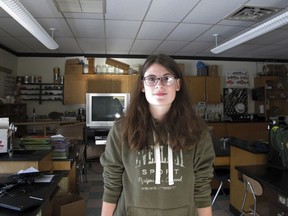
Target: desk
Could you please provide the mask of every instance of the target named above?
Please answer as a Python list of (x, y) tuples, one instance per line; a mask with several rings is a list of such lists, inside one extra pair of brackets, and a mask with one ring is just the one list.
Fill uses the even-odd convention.
[[(0, 207), (0, 216), (26, 216), (47, 215), (45, 214), (49, 212), (50, 205), (50, 201), (51, 201), (58, 190), (58, 185), (61, 179), (62, 179), (62, 175), (60, 174), (55, 174), (51, 182), (47, 183), (35, 183), (31, 186), (35, 186), (35, 190), (29, 190), (29, 192), (25, 193), (25, 196), (30, 196), (39, 197), (43, 199), (45, 201), (40, 206), (31, 210), (23, 212), (20, 212), (3, 208)], [(17, 192), (17, 190), (22, 190), (24, 186), (19, 186), (21, 187), (17, 187), (11, 191), (9, 191), (10, 193)]]
[[(235, 167), (240, 175), (240, 179), (242, 173), (258, 181), (262, 185), (263, 189), (263, 194), (269, 201), (269, 215), (275, 215), (288, 216), (288, 171), (285, 171), (269, 167), (265, 165), (254, 165), (252, 166), (239, 166)], [(282, 201), (285, 205), (281, 203)]]

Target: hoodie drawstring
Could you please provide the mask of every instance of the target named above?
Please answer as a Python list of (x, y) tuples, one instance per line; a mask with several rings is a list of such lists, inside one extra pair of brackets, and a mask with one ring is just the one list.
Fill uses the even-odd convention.
[[(160, 147), (158, 142), (156, 142), (156, 138), (154, 132), (153, 135), (155, 144), (154, 151), (156, 167), (155, 168), (155, 184), (161, 184), (161, 158)], [(174, 181), (173, 166), (173, 154), (172, 147), (171, 149), (169, 142), (169, 138), (168, 141), (168, 184), (170, 185), (174, 185)]]
[(161, 162), (160, 149), (159, 144), (157, 144), (154, 149), (156, 150), (154, 150), (155, 156), (156, 167), (155, 176), (155, 184), (160, 184), (161, 182)]
[(173, 152), (169, 144), (169, 141), (168, 144), (168, 173), (169, 185), (174, 185), (174, 181), (173, 166)]

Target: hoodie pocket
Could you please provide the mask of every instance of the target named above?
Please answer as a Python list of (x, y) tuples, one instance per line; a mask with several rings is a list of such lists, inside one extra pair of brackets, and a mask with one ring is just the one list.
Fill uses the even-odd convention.
[(129, 207), (127, 212), (127, 216), (188, 216), (189, 211), (189, 207), (186, 205), (181, 207), (166, 209), (162, 209), (148, 208), (144, 208), (132, 206)]

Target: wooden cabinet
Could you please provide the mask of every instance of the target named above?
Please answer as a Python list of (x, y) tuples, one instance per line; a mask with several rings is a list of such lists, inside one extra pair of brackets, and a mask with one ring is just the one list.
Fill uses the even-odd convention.
[(255, 89), (253, 91), (258, 93), (258, 95), (260, 90), (264, 96), (262, 99), (255, 99), (254, 107), (255, 111), (255, 113), (260, 114), (259, 106), (261, 105), (264, 106), (264, 113), (260, 113), (265, 116), (266, 120), (269, 120), (270, 117), (276, 116), (287, 115), (288, 113), (288, 106), (287, 102), (288, 96), (288, 85), (285, 80), (284, 77), (268, 76), (263, 76), (261, 77), (255, 77), (254, 80), (254, 85)]
[(136, 82), (137, 75), (110, 75), (80, 74), (65, 73), (64, 94), (64, 104), (85, 104), (86, 97), (86, 93), (127, 93), (127, 92), (131, 93)]
[(208, 104), (216, 104), (221, 103), (220, 97), (221, 93), (221, 84), (220, 77), (198, 76), (186, 76), (184, 79), (187, 86), (187, 88), (191, 95), (193, 104), (197, 104), (199, 102), (205, 102)]
[(217, 139), (224, 137), (236, 137), (243, 140), (252, 141), (256, 141), (260, 140), (264, 141), (268, 141), (268, 122), (250, 122), (252, 123), (247, 122), (243, 122), (241, 123), (208, 123), (208, 126), (212, 126), (213, 128), (213, 137)]
[(65, 105), (76, 104), (85, 104), (86, 90), (87, 88), (86, 77), (81, 74), (83, 73), (77, 74), (72, 74), (74, 73), (68, 74), (65, 73), (64, 92), (64, 103)]
[(130, 99), (134, 97), (134, 96), (133, 94), (136, 87), (136, 85), (139, 75), (135, 75), (137, 74), (133, 75), (129, 75), (128, 78), (128, 91), (130, 94)]
[[(236, 166), (255, 165), (261, 164), (265, 164), (267, 160), (267, 154), (262, 153), (260, 154), (255, 154), (239, 148), (234, 146), (231, 146), (230, 153), (230, 178), (231, 182), (230, 183), (230, 205), (236, 209), (240, 212), (241, 212), (241, 207), (242, 201), (244, 194), (244, 184), (238, 178), (238, 172), (235, 168)], [(248, 196), (248, 203), (247, 201), (248, 206), (252, 204), (252, 197)]]
[(268, 133), (269, 135), (268, 128), (268, 122), (264, 122), (260, 123), (255, 122), (253, 123), (228, 123), (226, 127), (227, 136), (236, 137), (244, 140), (251, 141), (256, 141), (260, 140), (264, 141), (268, 141)]
[(92, 93), (124, 93), (128, 92), (128, 75), (87, 75), (87, 92)]
[(226, 123), (208, 123), (208, 126), (213, 127), (212, 134), (213, 138), (218, 139), (224, 137), (228, 136), (227, 135), (226, 128)]
[(15, 153), (14, 154), (15, 159), (13, 158), (8, 158), (0, 159), (0, 174), (12, 174), (16, 173), (20, 170), (24, 170), (29, 168), (32, 167), (40, 171), (52, 171), (53, 169), (52, 156), (52, 152), (44, 150), (36, 150), (35, 153), (36, 156), (31, 155), (23, 156), (24, 154), (20, 155), (20, 156)]

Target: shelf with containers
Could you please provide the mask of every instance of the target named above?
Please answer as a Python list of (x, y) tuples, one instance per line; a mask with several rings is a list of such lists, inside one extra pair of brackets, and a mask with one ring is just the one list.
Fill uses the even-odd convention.
[(23, 101), (39, 101), (39, 104), (42, 104), (43, 101), (60, 101), (63, 103), (64, 94), (63, 93), (64, 86), (63, 84), (49, 83), (29, 83), (25, 84), (21, 84), (20, 91), (20, 95)]
[[(254, 82), (255, 89), (259, 89), (254, 91), (258, 94), (258, 98), (254, 101), (255, 107), (255, 113), (263, 115), (268, 122), (271, 118), (280, 116), (284, 116), (288, 115), (288, 83), (286, 77), (274, 76), (264, 76), (260, 77), (255, 77)], [(260, 110), (260, 106), (264, 106), (262, 112)]]

